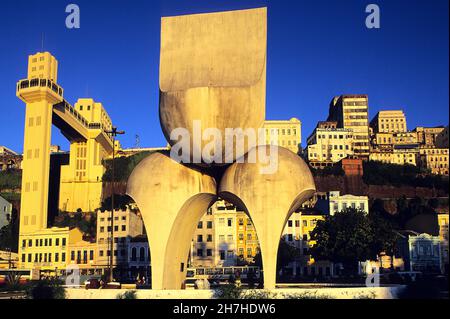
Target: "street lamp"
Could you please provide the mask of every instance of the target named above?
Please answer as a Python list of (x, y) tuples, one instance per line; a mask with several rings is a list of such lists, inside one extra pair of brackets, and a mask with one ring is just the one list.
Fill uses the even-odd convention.
[(122, 135), (126, 133), (123, 131), (118, 131), (114, 125), (110, 131), (104, 131), (112, 137), (113, 146), (113, 150), (112, 155), (113, 155), (112, 162), (112, 180), (111, 206), (110, 235), (110, 259), (109, 257), (110, 269), (109, 280), (111, 283), (114, 279), (113, 272), (114, 265), (113, 267), (114, 253), (114, 200), (115, 186), (114, 188), (115, 178), (115, 144), (117, 135)]

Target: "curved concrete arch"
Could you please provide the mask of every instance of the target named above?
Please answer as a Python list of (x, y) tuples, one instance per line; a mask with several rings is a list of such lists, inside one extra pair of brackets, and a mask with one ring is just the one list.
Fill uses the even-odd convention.
[(246, 211), (250, 216), (255, 226), (260, 244), (264, 274), (264, 286), (268, 289), (274, 289), (276, 284), (276, 265), (279, 242), (286, 223), (292, 213), (299, 208), (301, 204), (313, 195), (315, 191), (315, 183), (309, 168), (299, 156), (284, 148), (278, 146), (278, 169), (273, 175), (261, 174), (261, 167), (268, 165), (258, 160), (256, 164), (248, 163), (248, 157), (251, 152), (257, 152), (263, 147), (267, 153), (269, 146), (258, 146), (245, 155), (243, 163), (236, 163), (230, 166), (225, 173), (220, 183), (219, 196), (233, 203)]
[(193, 169), (175, 162), (166, 153), (158, 152), (150, 155), (139, 163), (132, 173), (127, 184), (127, 194), (134, 199), (141, 212), (147, 232), (152, 259), (152, 289), (181, 289), (183, 281), (186, 275), (186, 267), (189, 251), (189, 246), (195, 231), (195, 226), (200, 218), (216, 199), (216, 184), (215, 179), (198, 169)]

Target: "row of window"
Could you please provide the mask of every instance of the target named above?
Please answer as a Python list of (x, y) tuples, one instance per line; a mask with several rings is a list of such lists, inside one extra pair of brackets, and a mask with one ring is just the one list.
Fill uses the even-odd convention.
[[(101, 226), (99, 230), (101, 234), (105, 232), (105, 228), (104, 226)], [(119, 231), (119, 226), (117, 225), (114, 226), (114, 231), (117, 232)], [(126, 231), (126, 225), (121, 225), (121, 231)], [(107, 230), (107, 232), (111, 232), (111, 226), (109, 226), (106, 228)]]
[[(60, 242), (62, 247), (66, 247), (66, 238), (55, 238), (54, 242), (53, 239), (52, 238), (45, 238), (40, 239), (35, 239), (35, 247), (49, 247), (53, 245), (53, 242), (56, 246), (60, 246)], [(22, 239), (22, 248), (31, 247), (33, 247), (33, 240), (31, 239), (27, 239), (29, 240), (24, 239), (23, 241)]]
[[(33, 254), (22, 254), (21, 261), (22, 259), (22, 263), (28, 262), (29, 263), (33, 262), (36, 263), (50, 263), (54, 261), (55, 262), (65, 262), (66, 260), (66, 255), (65, 253), (61, 253), (61, 255), (58, 253), (35, 253), (34, 256), (34, 260), (33, 258)], [(60, 261), (60, 256), (61, 256), (61, 260)]]

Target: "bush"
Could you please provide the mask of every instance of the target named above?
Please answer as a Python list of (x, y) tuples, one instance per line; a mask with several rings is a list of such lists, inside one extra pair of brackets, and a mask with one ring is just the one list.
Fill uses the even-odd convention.
[(65, 289), (62, 285), (62, 282), (56, 279), (47, 279), (45, 280), (41, 280), (35, 283), (31, 284), (27, 291), (27, 299), (65, 299), (66, 295)]
[(20, 189), (21, 187), (22, 174), (21, 170), (9, 170), (5, 171), (0, 171), (0, 190), (5, 189)]
[(214, 297), (218, 299), (241, 299), (242, 290), (243, 289), (233, 284), (226, 284), (228, 285), (223, 285), (218, 288), (215, 290)]
[(118, 294), (116, 298), (116, 299), (125, 300), (139, 299), (137, 297), (137, 292), (135, 290), (131, 290), (129, 291), (124, 292), (126, 293)]

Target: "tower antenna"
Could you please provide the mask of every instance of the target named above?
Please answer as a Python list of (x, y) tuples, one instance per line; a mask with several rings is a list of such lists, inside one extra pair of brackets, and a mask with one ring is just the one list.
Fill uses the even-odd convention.
[(44, 52), (44, 39), (45, 35), (44, 32), (42, 32), (41, 37), (41, 52)]

